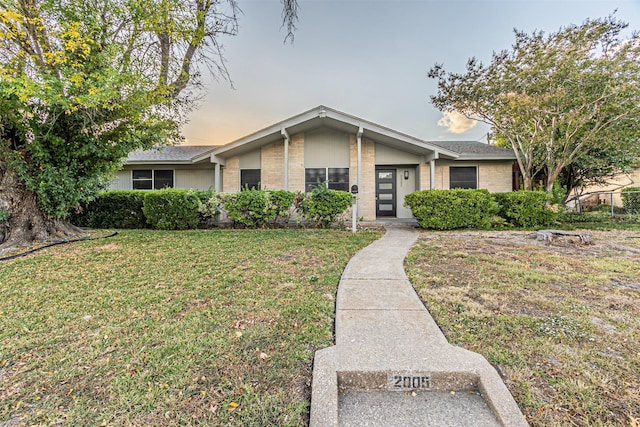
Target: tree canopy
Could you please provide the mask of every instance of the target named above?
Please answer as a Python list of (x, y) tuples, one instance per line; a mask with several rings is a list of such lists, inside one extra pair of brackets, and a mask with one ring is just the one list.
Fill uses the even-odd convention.
[(585, 182), (624, 171), (639, 161), (640, 153), (640, 38), (635, 34), (625, 39), (620, 36), (628, 25), (611, 17), (586, 21), (580, 25), (570, 25), (550, 34), (539, 31), (529, 34), (515, 30), (515, 42), (510, 50), (494, 53), (488, 66), (474, 58), (468, 60), (465, 73), (447, 73), (442, 64), (436, 64), (429, 72), (429, 77), (438, 80), (438, 93), (430, 97), (433, 105), (444, 111), (456, 111), (491, 125), (494, 138), (508, 142), (515, 152), (526, 189), (532, 189), (535, 176), (542, 172), (547, 176), (546, 190), (551, 191), (560, 174), (580, 173), (581, 179), (571, 183)]
[[(74, 232), (63, 220), (80, 201), (93, 197), (105, 184), (113, 171), (118, 169), (129, 152), (180, 140), (179, 127), (198, 99), (202, 72), (208, 72), (219, 78), (229, 79), (219, 36), (237, 34), (239, 9), (236, 0), (0, 0), (0, 219), (0, 227), (0, 247), (50, 239)], [(297, 0), (287, 0), (284, 4), (283, 23), (288, 32), (287, 38), (292, 39), (297, 17)]]

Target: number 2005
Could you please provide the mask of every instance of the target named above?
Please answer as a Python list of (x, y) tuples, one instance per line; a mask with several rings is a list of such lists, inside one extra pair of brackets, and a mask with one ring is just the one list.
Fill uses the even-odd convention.
[(412, 376), (394, 375), (392, 378), (392, 385), (394, 388), (411, 389), (428, 389), (431, 385), (429, 376)]

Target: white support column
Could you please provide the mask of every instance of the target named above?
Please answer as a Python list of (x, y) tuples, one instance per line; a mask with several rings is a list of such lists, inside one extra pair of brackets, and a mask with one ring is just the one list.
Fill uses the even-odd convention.
[(213, 153), (210, 158), (211, 163), (214, 163), (214, 187), (215, 191), (219, 193), (222, 192), (222, 181), (221, 166), (225, 166), (226, 162), (225, 160), (216, 156)]
[(435, 160), (433, 159), (431, 160), (430, 161), (430, 189), (435, 189)]
[(288, 191), (289, 187), (288, 185), (289, 169), (289, 148), (290, 138), (288, 133), (285, 128), (281, 128), (281, 134), (284, 140), (284, 190)]
[(221, 181), (221, 167), (220, 163), (215, 163), (214, 178), (214, 186), (216, 193), (220, 193), (222, 188)]
[(439, 153), (436, 149), (431, 155), (425, 156), (425, 162), (429, 160), (430, 170), (430, 189), (435, 189), (435, 178), (436, 160), (439, 159)]
[[(361, 145), (363, 132), (363, 128), (360, 124), (357, 135), (357, 185), (359, 190), (359, 194), (362, 194), (361, 181), (362, 171), (361, 173), (362, 165), (362, 154)], [(357, 200), (357, 213), (358, 217), (362, 217), (361, 210), (360, 202), (360, 198), (358, 195)]]

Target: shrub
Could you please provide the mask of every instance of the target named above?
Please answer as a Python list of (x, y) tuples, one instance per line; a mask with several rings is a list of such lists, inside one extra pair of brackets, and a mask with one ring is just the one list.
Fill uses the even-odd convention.
[(75, 225), (96, 228), (122, 228), (126, 229), (145, 228), (147, 227), (145, 216), (143, 212), (143, 205), (145, 192), (138, 190), (112, 190), (101, 193), (92, 201), (80, 207), (79, 211), (71, 215), (70, 220)]
[(559, 222), (567, 224), (580, 223), (603, 223), (612, 221), (611, 215), (603, 212), (584, 213), (573, 211), (567, 211), (558, 213), (557, 219)]
[(268, 202), (275, 215), (273, 219), (276, 222), (282, 221), (286, 224), (290, 219), (290, 209), (292, 206), (296, 196), (294, 192), (283, 190), (273, 190), (268, 192)]
[(234, 193), (226, 193), (222, 195), (223, 205), (228, 217), (233, 221), (234, 227), (239, 226), (250, 228), (264, 227), (269, 222), (277, 223), (282, 222), (287, 223), (290, 217), (289, 212), (295, 197), (295, 193), (283, 190), (268, 191), (253, 188)]
[[(601, 212), (609, 214), (610, 217), (612, 209), (612, 208), (610, 204), (599, 204), (591, 207), (587, 209), (584, 209), (584, 211), (593, 212)], [(613, 213), (616, 214), (624, 214), (625, 212), (624, 208), (619, 206), (614, 205), (613, 208)]]
[(336, 221), (338, 216), (346, 211), (352, 204), (352, 196), (349, 192), (333, 190), (328, 189), (325, 183), (314, 188), (312, 192), (304, 195), (300, 194), (296, 204), (297, 211), (301, 214), (304, 219), (313, 223), (315, 227), (322, 228), (327, 228)]
[(267, 221), (270, 215), (268, 211), (266, 191), (253, 188), (238, 192), (223, 194), (223, 204), (228, 216), (233, 222), (234, 226), (241, 225), (245, 227), (252, 228), (262, 227)]
[(512, 192), (498, 193), (493, 194), (494, 199), (498, 204), (499, 208), (498, 215), (507, 220), (508, 222), (517, 227), (529, 227), (542, 226), (550, 224), (556, 219), (557, 213), (550, 209), (546, 209), (546, 203), (550, 201), (552, 197), (549, 193), (542, 191), (531, 191), (521, 190)]
[(423, 190), (408, 194), (405, 198), (405, 206), (409, 207), (421, 227), (426, 229), (447, 230), (465, 228), (487, 229), (491, 227), (492, 216), (497, 212), (497, 205), (487, 190), (481, 189), (476, 190), (460, 189), (452, 190)]
[(209, 225), (217, 220), (221, 212), (221, 208), (222, 200), (219, 194), (213, 190), (201, 191), (197, 192), (198, 202), (198, 211), (200, 218), (200, 223), (203, 224)]
[(197, 192), (190, 190), (166, 188), (166, 189), (146, 192), (144, 196), (144, 201), (143, 210), (148, 224), (155, 228), (163, 230), (181, 230), (185, 229), (196, 228), (199, 222), (199, 215), (198, 211), (200, 200)]
[(623, 189), (621, 195), (623, 202), (623, 206), (627, 214), (640, 214), (640, 187), (628, 187)]

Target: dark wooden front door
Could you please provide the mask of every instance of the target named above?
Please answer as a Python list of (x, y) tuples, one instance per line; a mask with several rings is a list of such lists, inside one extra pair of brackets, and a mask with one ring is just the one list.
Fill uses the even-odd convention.
[(376, 215), (379, 217), (396, 217), (396, 170), (392, 169), (380, 169), (376, 171)]

